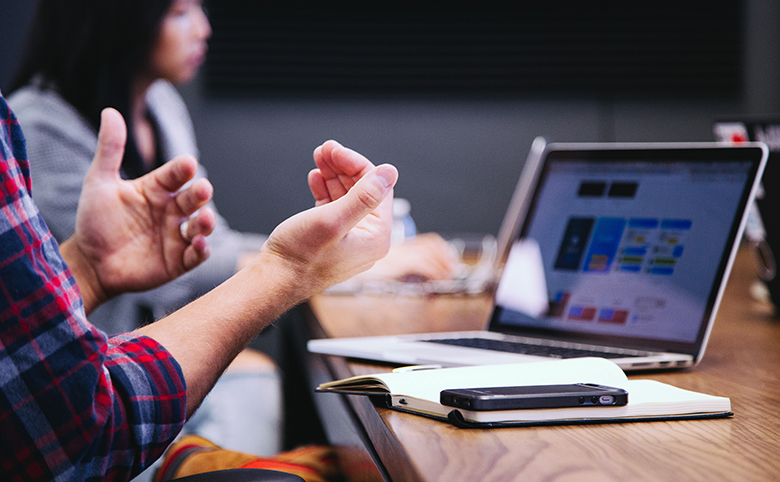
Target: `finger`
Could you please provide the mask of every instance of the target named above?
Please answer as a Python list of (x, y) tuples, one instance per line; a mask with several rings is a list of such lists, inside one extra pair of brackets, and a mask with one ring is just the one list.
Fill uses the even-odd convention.
[(127, 130), (123, 117), (119, 112), (112, 108), (106, 108), (101, 113), (101, 118), (96, 151), (90, 169), (104, 174), (111, 173), (117, 175), (121, 166), (127, 137)]
[(365, 156), (349, 148), (339, 145), (331, 151), (331, 160), (336, 172), (354, 178), (360, 178), (366, 174), (375, 167)]
[(188, 187), (177, 194), (175, 199), (178, 207), (185, 216), (189, 216), (204, 206), (212, 199), (213, 193), (213, 187), (207, 179), (201, 178)]
[(345, 195), (361, 177), (372, 170), (374, 166), (369, 160), (360, 154), (333, 141), (328, 141), (317, 149), (314, 155), (315, 163), (322, 174), (330, 199), (335, 200)]
[(334, 200), (342, 197), (354, 186), (354, 182), (351, 181), (351, 178), (344, 179), (343, 180), (341, 176), (325, 180), (325, 185), (330, 199)]
[(212, 233), (216, 226), (216, 215), (210, 208), (205, 208), (200, 210), (197, 214), (189, 219), (186, 226), (186, 232), (185, 239), (191, 240), (195, 239), (198, 235), (207, 236)]
[[(340, 234), (344, 235), (371, 212), (378, 208), (391, 192), (398, 178), (398, 172), (394, 166), (386, 164), (375, 168), (361, 179), (345, 196), (333, 202), (321, 206), (323, 221), (335, 227)], [(387, 218), (388, 226), (392, 219), (390, 206), (383, 215)]]
[(191, 270), (200, 264), (208, 258), (210, 254), (210, 248), (206, 237), (202, 235), (195, 236), (184, 251), (183, 256), (183, 266), (186, 271)]
[(336, 174), (325, 159), (326, 157), (330, 159), (330, 153), (336, 143), (336, 141), (329, 140), (316, 148), (313, 153), (313, 159), (325, 178), (332, 178), (336, 176)]
[(344, 175), (337, 163), (333, 162), (333, 153), (343, 147), (334, 140), (329, 140), (314, 150), (314, 160), (321, 174), (327, 194), (328, 199), (333, 200), (340, 198), (353, 186), (355, 181), (348, 176)]
[(330, 140), (319, 147), (315, 149), (314, 156), (315, 163), (322, 172), (324, 179), (335, 179), (346, 175), (348, 178), (361, 177), (375, 167), (366, 157), (353, 150), (343, 146), (336, 141)]
[(176, 192), (180, 189), (188, 182), (193, 179), (197, 171), (198, 165), (197, 161), (193, 156), (187, 155), (183, 155), (175, 158), (140, 178), (141, 182), (148, 186), (160, 187), (164, 190), (172, 193)]
[(326, 184), (321, 172), (317, 169), (311, 170), (308, 175), (308, 183), (313, 196), (315, 200), (315, 205), (318, 206), (326, 203), (332, 201), (329, 194)]

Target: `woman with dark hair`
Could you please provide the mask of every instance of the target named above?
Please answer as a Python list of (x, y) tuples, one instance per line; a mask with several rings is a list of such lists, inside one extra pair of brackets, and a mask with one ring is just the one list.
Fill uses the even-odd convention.
[[(93, 154), (100, 111), (109, 106), (118, 109), (128, 122), (128, 140), (122, 167), (124, 177), (135, 178), (181, 153), (198, 155), (191, 118), (174, 85), (190, 81), (204, 60), (211, 29), (199, 0), (41, 0), (32, 28), (21, 67), (11, 86), (9, 101), (27, 134), (29, 156), (37, 161), (34, 177), (37, 203), (57, 239), (66, 239), (73, 231), (76, 207), (83, 177)], [(231, 230), (224, 219), (218, 216), (218, 225), (211, 237), (212, 254), (209, 260), (191, 274), (157, 290), (118, 299), (95, 314), (95, 322), (108, 332), (123, 332), (163, 315), (225, 280), (257, 252), (264, 241), (264, 236)], [(450, 276), (455, 264), (450, 248), (438, 235), (424, 234), (409, 242), (394, 246), (389, 256), (362, 275), (363, 279), (403, 278), (442, 279)]]
[[(198, 155), (192, 124), (184, 103), (172, 84), (186, 81), (193, 77), (204, 59), (210, 26), (198, 0), (41, 0), (21, 68), (11, 87), (9, 100), (27, 134), (29, 155), (37, 162), (33, 182), (36, 186), (36, 199), (47, 223), (57, 239), (65, 239), (72, 234), (81, 184), (94, 151), (100, 111), (106, 107), (115, 107), (127, 121), (128, 137), (122, 167), (123, 177), (135, 178), (180, 154)], [(220, 216), (212, 239), (212, 255), (208, 263), (196, 272), (156, 290), (118, 298), (94, 314), (92, 321), (110, 333), (130, 331), (177, 308), (225, 280), (237, 270), (244, 253), (256, 253), (265, 241), (264, 236), (233, 231)], [(202, 168), (199, 176), (207, 176)]]
[[(102, 108), (115, 107), (127, 120), (128, 136), (122, 166), (122, 177), (136, 178), (180, 154), (198, 155), (189, 114), (171, 82), (189, 81), (203, 61), (211, 28), (198, 0), (40, 0), (22, 66), (11, 88), (13, 94), (9, 99), (26, 134), (28, 155), (35, 165), (32, 169), (36, 203), (54, 236), (61, 241), (73, 235), (82, 184), (95, 150)], [(281, 379), (275, 364), (266, 355), (247, 349), (231, 365), (185, 427), (184, 432), (199, 434), (224, 447), (260, 455), (271, 455), (281, 450), (282, 418)], [(217, 214), (217, 227), (210, 238), (211, 256), (200, 268), (155, 290), (118, 296), (90, 314), (90, 321), (108, 333), (129, 332), (176, 309), (235, 274), (242, 253), (258, 253), (266, 237), (231, 230)], [(206, 177), (202, 166), (196, 176)]]
[[(133, 114), (150, 115), (139, 111), (144, 104), (145, 93), (155, 79), (150, 70), (154, 64), (150, 60), (160, 31), (169, 12), (178, 17), (189, 15), (187, 9), (199, 3), (167, 0), (127, 0), (100, 2), (85, 0), (43, 1), (40, 4), (30, 35), (23, 62), (11, 85), (10, 94), (32, 83), (44, 90), (54, 90), (93, 127), (97, 130), (100, 113), (105, 106), (113, 106), (127, 119), (133, 119), (128, 124), (129, 139), (122, 168), (129, 177), (137, 177), (148, 169), (144, 165), (150, 159), (144, 159), (139, 151), (136, 133), (141, 126), (136, 122), (149, 123), (148, 119), (135, 119)], [(199, 51), (201, 62), (205, 49), (205, 41), (211, 33), (208, 21), (190, 17), (189, 22), (199, 22), (193, 40), (203, 43), (192, 47)], [(190, 65), (188, 69), (177, 74), (184, 82), (194, 75), (197, 65)]]

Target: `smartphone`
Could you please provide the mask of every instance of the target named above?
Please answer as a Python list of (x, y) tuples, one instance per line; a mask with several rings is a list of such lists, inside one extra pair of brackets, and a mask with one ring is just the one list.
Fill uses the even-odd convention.
[(593, 406), (617, 406), (626, 405), (628, 401), (628, 392), (624, 389), (593, 384), (549, 385), (494, 387), (463, 389), (448, 389), (440, 392), (440, 404), (447, 406), (478, 411), (572, 407)]

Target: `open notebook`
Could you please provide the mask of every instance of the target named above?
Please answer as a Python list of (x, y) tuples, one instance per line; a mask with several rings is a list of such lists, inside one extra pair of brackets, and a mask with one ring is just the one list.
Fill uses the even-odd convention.
[[(321, 384), (317, 391), (375, 396), (389, 408), (447, 421), (462, 427), (488, 427), (548, 424), (695, 419), (732, 416), (730, 399), (686, 390), (652, 380), (628, 380), (623, 371), (615, 364), (602, 358), (582, 358), (532, 363), (449, 368), (363, 375)], [(567, 383), (592, 383), (625, 389), (628, 393), (628, 403), (623, 406), (578, 406), (574, 407), (480, 411), (449, 407), (440, 403), (442, 390), (457, 388), (542, 385)]]
[(307, 347), (314, 352), (405, 364), (475, 365), (539, 361), (540, 357), (569, 358), (589, 356), (609, 358), (624, 369), (675, 368), (690, 366), (701, 360), (745, 223), (747, 208), (752, 202), (769, 152), (763, 143), (744, 144), (738, 147), (699, 143), (695, 144), (549, 144), (539, 156), (528, 158), (504, 226), (511, 226), (506, 259), (496, 291), (494, 311), (487, 331), (398, 336), (311, 340)]

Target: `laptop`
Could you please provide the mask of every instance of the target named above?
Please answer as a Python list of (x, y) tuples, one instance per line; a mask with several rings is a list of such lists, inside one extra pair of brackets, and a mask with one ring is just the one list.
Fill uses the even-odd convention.
[(646, 144), (547, 144), (539, 155), (528, 157), (501, 230), (512, 231), (495, 292), (495, 303), (487, 331), (478, 331), (310, 340), (307, 348), (312, 352), (407, 365), (431, 364), (445, 366), (512, 363), (557, 358), (596, 356), (610, 359), (626, 370), (677, 368), (693, 366), (701, 360), (759, 182), (769, 153), (764, 143), (748, 143), (733, 147), (714, 143)]

